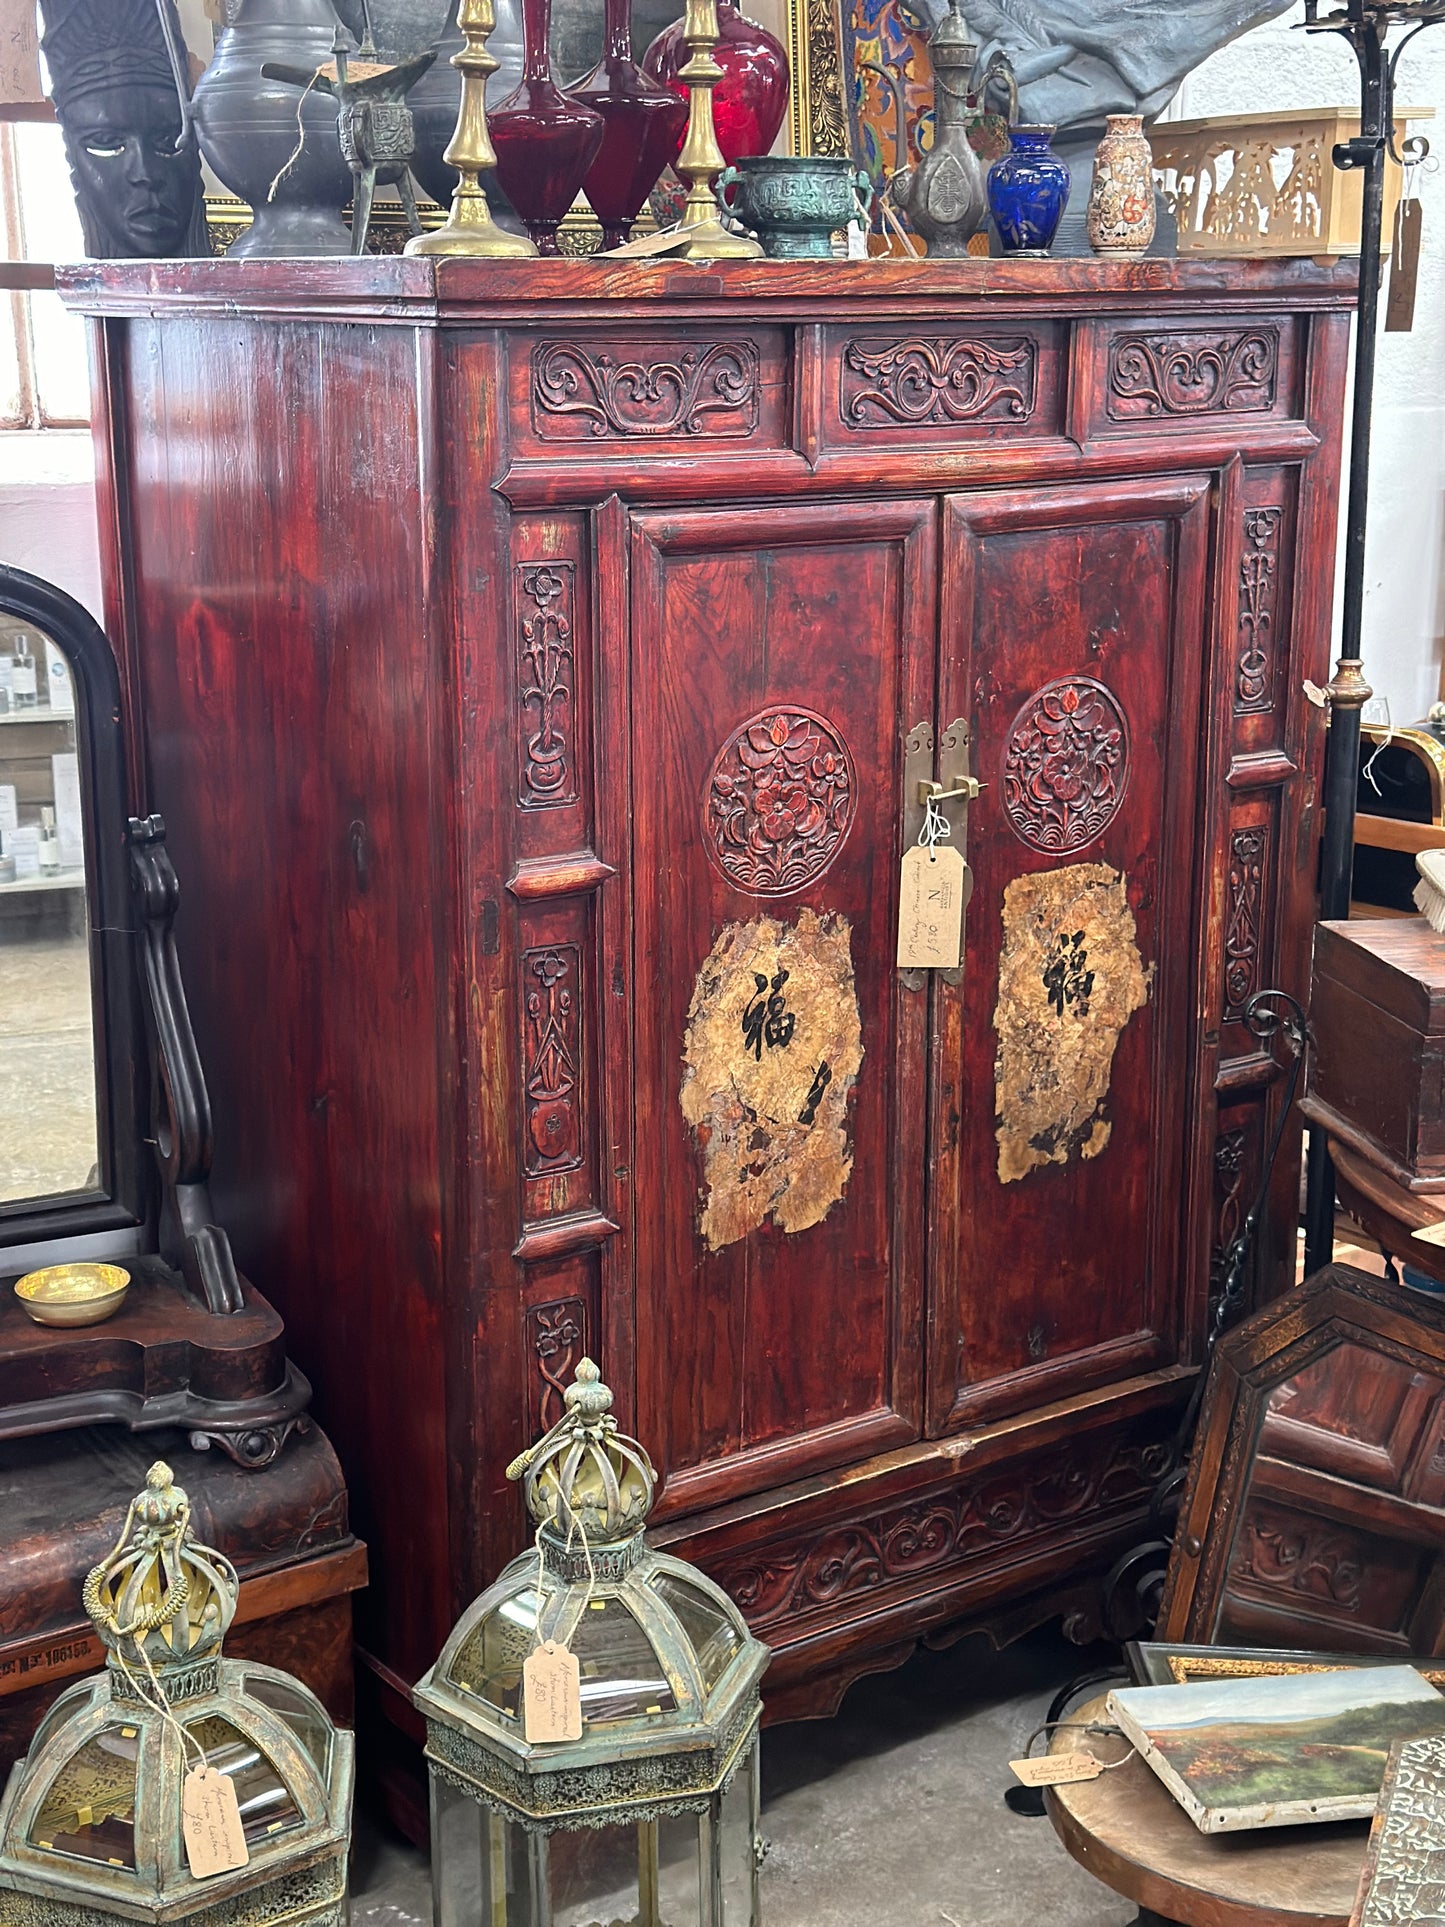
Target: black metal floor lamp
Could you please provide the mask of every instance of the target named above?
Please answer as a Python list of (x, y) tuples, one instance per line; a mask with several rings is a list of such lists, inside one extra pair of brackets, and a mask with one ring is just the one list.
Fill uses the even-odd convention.
[[(1306, 0), (1305, 31), (1338, 33), (1351, 43), (1361, 70), (1362, 118), (1359, 136), (1335, 148), (1335, 166), (1364, 175), (1359, 284), (1359, 311), (1346, 526), (1341, 653), (1328, 693), (1331, 716), (1324, 788), (1325, 818), (1321, 874), (1321, 916), (1329, 921), (1349, 917), (1362, 709), (1373, 693), (1363, 673), (1362, 646), (1371, 431), (1375, 382), (1387, 155), (1398, 162), (1423, 159), (1429, 148), (1422, 140), (1396, 147), (1395, 86), (1401, 56), (1420, 31), (1445, 19), (1445, 0), (1349, 0), (1324, 12), (1320, 0)], [(1316, 1128), (1310, 1135), (1305, 1231), (1307, 1276), (1329, 1262), (1333, 1252), (1334, 1178), (1326, 1137)], [(1405, 32), (1390, 45), (1391, 31), (1399, 26)]]

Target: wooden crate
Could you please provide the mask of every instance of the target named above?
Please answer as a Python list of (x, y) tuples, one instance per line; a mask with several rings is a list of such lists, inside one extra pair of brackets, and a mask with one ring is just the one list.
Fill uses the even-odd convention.
[[(1161, 187), (1179, 222), (1179, 253), (1218, 256), (1331, 256), (1359, 254), (1362, 211), (1362, 172), (1342, 172), (1333, 165), (1334, 145), (1359, 135), (1359, 113), (1323, 108), (1290, 113), (1203, 118), (1155, 124), (1149, 134)], [(1403, 184), (1401, 166), (1387, 161), (1384, 231), (1388, 248)], [(1402, 139), (1407, 123), (1433, 120), (1435, 110), (1406, 108), (1397, 113)]]

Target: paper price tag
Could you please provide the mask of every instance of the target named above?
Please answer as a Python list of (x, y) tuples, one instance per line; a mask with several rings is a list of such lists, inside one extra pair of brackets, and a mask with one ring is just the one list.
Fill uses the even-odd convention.
[(1010, 1761), (1010, 1769), (1024, 1786), (1035, 1787), (1080, 1783), (1098, 1778), (1105, 1769), (1102, 1763), (1086, 1750)]
[(1420, 267), (1423, 224), (1422, 204), (1415, 198), (1402, 198), (1397, 210), (1390, 284), (1385, 324), (1385, 332), (1410, 333), (1413, 328)]
[(182, 1789), (182, 1825), (189, 1869), (193, 1878), (202, 1879), (245, 1867), (250, 1859), (240, 1816), (236, 1788), (231, 1778), (211, 1768), (197, 1766), (188, 1771)]
[(579, 1740), (582, 1734), (579, 1661), (569, 1649), (555, 1641), (546, 1641), (529, 1655), (523, 1666), (523, 1721), (525, 1738), (528, 1744)]
[(940, 845), (932, 849), (914, 845), (903, 857), (897, 963), (900, 969), (955, 969), (961, 961), (963, 917), (973, 886), (972, 874), (959, 852)]
[(1445, 1247), (1445, 1219), (1431, 1225), (1413, 1230), (1411, 1236), (1418, 1242), (1437, 1247)]

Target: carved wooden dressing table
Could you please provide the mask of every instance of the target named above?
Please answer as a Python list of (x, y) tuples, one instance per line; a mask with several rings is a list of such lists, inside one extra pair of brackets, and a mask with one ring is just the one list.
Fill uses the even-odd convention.
[[(185, 957), (198, 1033), (233, 1131), (214, 1181), (244, 1261), (266, 1271), (379, 1555), (362, 1638), (372, 1681), (395, 1718), (455, 1613), (524, 1539), (506, 1462), (559, 1408), (559, 1383), (585, 1349), (602, 1358), (626, 1422), (660, 1445), (658, 1534), (730, 1586), (774, 1651), (773, 1713), (826, 1710), (850, 1679), (959, 1621), (1013, 1632), (1053, 1611), (1087, 1614), (1097, 1577), (1137, 1531), (1204, 1333), (1212, 1264), (1250, 1200), (1279, 1082), (1241, 1018), (1252, 991), (1307, 984), (1321, 719), (1300, 685), (1326, 679), (1339, 436), (1354, 271), (1297, 263), (750, 264), (733, 268), (377, 261), (78, 267), (64, 288), (93, 323), (109, 600), (148, 782), (197, 899)], [(962, 969), (925, 975), (895, 968), (899, 858), (923, 823), (922, 783), (958, 792), (970, 773), (987, 787), (942, 805), (975, 875)], [(1254, 1288), (1266, 1296), (1290, 1276), (1298, 1138), (1289, 1138)]]

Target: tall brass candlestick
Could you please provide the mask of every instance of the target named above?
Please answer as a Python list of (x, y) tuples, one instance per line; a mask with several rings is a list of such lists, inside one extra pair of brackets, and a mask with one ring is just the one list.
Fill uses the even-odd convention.
[(496, 25), (494, 0), (459, 0), (457, 23), (465, 38), (465, 46), (451, 58), (463, 78), (457, 125), (443, 159), (460, 173), (445, 226), (407, 242), (407, 255), (513, 258), (535, 256), (538, 252), (531, 240), (498, 227), (479, 179), (482, 172), (495, 166), (497, 158), (487, 127), (485, 100), (487, 78), (500, 67), (486, 44)]
[(690, 113), (688, 130), (676, 170), (690, 185), (680, 224), (691, 236), (684, 258), (706, 260), (761, 258), (763, 251), (757, 243), (725, 228), (712, 184), (725, 164), (716, 138), (712, 93), (725, 74), (712, 55), (719, 38), (716, 0), (686, 0), (684, 35), (691, 56), (677, 76), (690, 85)]

